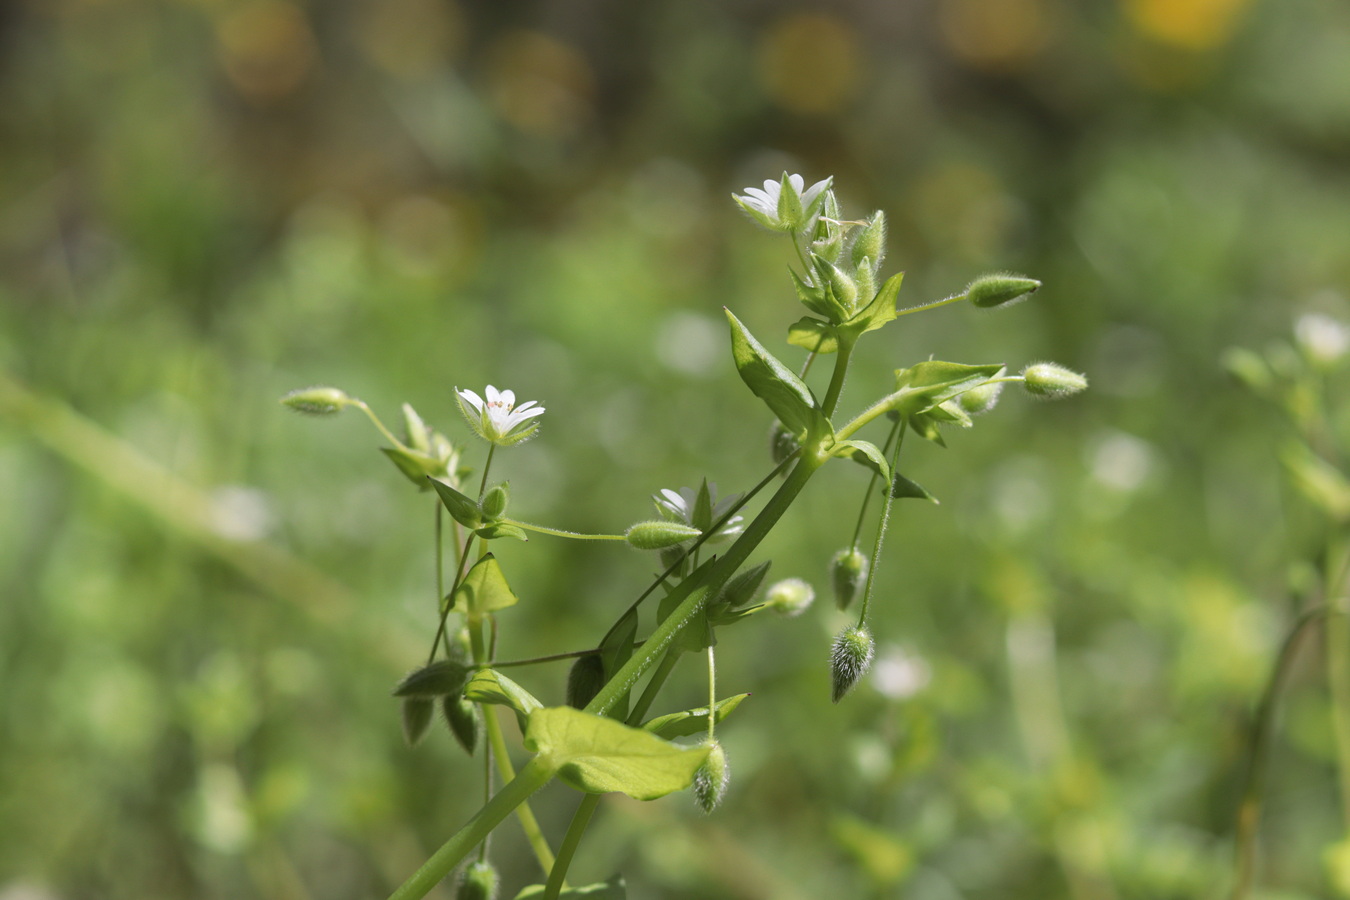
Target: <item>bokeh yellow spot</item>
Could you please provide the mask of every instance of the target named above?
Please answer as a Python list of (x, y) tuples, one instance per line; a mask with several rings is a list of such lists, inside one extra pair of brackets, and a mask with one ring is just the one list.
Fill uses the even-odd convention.
[(264, 0), (241, 6), (220, 19), (216, 29), (222, 63), (231, 82), (247, 97), (260, 101), (275, 100), (290, 94), (302, 84), (317, 60), (317, 50), (313, 35), (304, 13), (292, 3)]
[(456, 56), (464, 43), (464, 25), (462, 13), (457, 5), (446, 0), (370, 0), (358, 20), (354, 35), (367, 58), (381, 69), (399, 78), (414, 79), (434, 72)]
[(861, 76), (861, 48), (855, 32), (837, 18), (816, 14), (793, 14), (780, 19), (762, 39), (758, 54), (758, 73), (765, 90), (777, 105), (796, 113), (819, 114), (837, 110), (855, 95)]
[(974, 67), (988, 69), (1014, 69), (1030, 60), (1046, 46), (1053, 34), (1057, 17), (1047, 0), (941, 0), (939, 11), (940, 28), (946, 44), (957, 57)]
[(1169, 45), (1192, 51), (1209, 50), (1228, 42), (1251, 0), (1123, 0), (1126, 12), (1132, 24), (1144, 35)]
[(581, 129), (591, 119), (594, 75), (586, 59), (575, 49), (547, 35), (535, 32), (514, 32), (500, 38), (490, 50), (487, 70), (488, 94), (494, 108), (501, 117), (522, 131), (539, 137), (558, 138), (568, 137)]

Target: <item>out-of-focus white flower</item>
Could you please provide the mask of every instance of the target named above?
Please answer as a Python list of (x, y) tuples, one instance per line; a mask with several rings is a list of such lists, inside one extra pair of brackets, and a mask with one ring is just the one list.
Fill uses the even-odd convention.
[(537, 406), (535, 401), (527, 401), (516, 408), (514, 392), (507, 390), (499, 391), (489, 384), (485, 389), (486, 401), (472, 390), (456, 390), (461, 410), (476, 434), (492, 443), (501, 446), (509, 446), (526, 440), (534, 435), (538, 428), (538, 422), (528, 421), (546, 412), (544, 408)]
[[(652, 497), (659, 513), (665, 520), (689, 525), (705, 532), (719, 521), (741, 496), (737, 494), (718, 500), (716, 484), (705, 484), (708, 496), (706, 511), (701, 511), (698, 502), (701, 489), (683, 487), (678, 491), (663, 489)], [(724, 541), (741, 533), (743, 529), (743, 517), (735, 514), (704, 543), (711, 544)]]
[(808, 227), (819, 213), (833, 178), (827, 178), (806, 188), (802, 175), (784, 173), (782, 180), (764, 180), (763, 188), (747, 187), (741, 195), (733, 194), (733, 200), (751, 217), (770, 230), (784, 232), (798, 232)]
[(1299, 317), (1295, 324), (1294, 332), (1298, 345), (1314, 364), (1328, 366), (1338, 362), (1350, 348), (1350, 329), (1340, 320), (1318, 313), (1309, 313)]

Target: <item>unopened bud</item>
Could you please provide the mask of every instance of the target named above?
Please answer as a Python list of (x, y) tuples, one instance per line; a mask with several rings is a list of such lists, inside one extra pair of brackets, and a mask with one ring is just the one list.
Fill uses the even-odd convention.
[(854, 266), (861, 266), (866, 259), (870, 269), (874, 274), (885, 256), (886, 223), (884, 213), (877, 210), (866, 224), (858, 230), (851, 246), (851, 258)]
[(874, 655), (874, 641), (869, 631), (863, 626), (849, 626), (835, 638), (831, 654), (832, 684), (832, 702), (837, 703), (847, 694), (869, 669)]
[(1070, 396), (1085, 390), (1088, 384), (1086, 377), (1067, 368), (1054, 363), (1037, 363), (1026, 367), (1022, 373), (1026, 390), (1036, 396), (1054, 399)]
[(434, 700), (428, 697), (416, 696), (403, 697), (401, 712), (403, 732), (409, 746), (416, 745), (426, 733), (434, 712)]
[(723, 604), (728, 608), (734, 609), (743, 606), (752, 600), (762, 583), (771, 565), (771, 561), (766, 561), (750, 569), (740, 572), (727, 581), (718, 599)]
[(280, 402), (292, 409), (303, 414), (318, 416), (336, 414), (352, 402), (351, 398), (344, 392), (339, 389), (331, 387), (312, 387), (290, 392), (281, 398)]
[(1011, 273), (991, 273), (976, 279), (968, 286), (965, 295), (974, 306), (982, 308), (991, 308), (1009, 305), (1024, 299), (1041, 287), (1040, 281)]
[(442, 714), (451, 732), (464, 750), (472, 756), (475, 751), (482, 726), (476, 705), (460, 695), (447, 695), (441, 699)]
[(856, 548), (852, 547), (838, 552), (832, 560), (830, 572), (837, 606), (841, 610), (847, 609), (862, 588), (866, 581), (869, 565), (867, 557)]
[(498, 519), (505, 514), (509, 501), (509, 483), (504, 482), (493, 486), (487, 491), (481, 503), (483, 518), (490, 521)]
[(784, 426), (780, 422), (775, 422), (770, 437), (770, 451), (774, 464), (781, 464), (799, 450), (801, 445), (797, 438)]
[(401, 408), (404, 425), (406, 443), (411, 448), (425, 454), (431, 454), (431, 432), (414, 408), (409, 403), (404, 403)]
[(729, 768), (724, 750), (719, 742), (714, 740), (710, 745), (710, 751), (705, 761), (696, 773), (693, 785), (695, 799), (702, 810), (709, 815), (719, 805), (725, 794), (729, 781)]
[(997, 403), (1003, 388), (1003, 382), (988, 382), (966, 391), (958, 395), (957, 401), (961, 410), (968, 415), (978, 415), (992, 410)]
[(677, 545), (689, 539), (698, 537), (701, 533), (699, 529), (679, 523), (656, 520), (634, 524), (624, 535), (630, 545), (643, 550), (659, 550)]
[(569, 672), (566, 688), (566, 703), (573, 708), (582, 709), (597, 695), (605, 682), (603, 659), (597, 654), (589, 654), (580, 657), (575, 661)]
[(476, 860), (464, 869), (456, 895), (456, 900), (496, 900), (499, 888), (499, 877), (495, 868), (487, 860)]
[(790, 578), (775, 583), (768, 589), (764, 605), (788, 617), (794, 617), (801, 614), (811, 605), (815, 598), (814, 588), (807, 582), (799, 578)]

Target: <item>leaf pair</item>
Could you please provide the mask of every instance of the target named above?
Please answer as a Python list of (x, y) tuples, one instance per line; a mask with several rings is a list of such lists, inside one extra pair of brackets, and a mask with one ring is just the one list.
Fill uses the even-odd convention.
[(840, 323), (805, 316), (789, 327), (788, 343), (816, 353), (832, 353), (837, 351), (841, 340), (853, 343), (863, 334), (880, 328), (896, 318), (896, 300), (903, 278), (903, 273), (898, 273), (886, 281), (868, 305)]
[(496, 485), (485, 493), (482, 504), (473, 500), (439, 478), (429, 478), (430, 483), (453, 519), (485, 540), (509, 537), (527, 541), (528, 537), (524, 530), (508, 521), (498, 520), (505, 512), (509, 498), (509, 489), (506, 483)]

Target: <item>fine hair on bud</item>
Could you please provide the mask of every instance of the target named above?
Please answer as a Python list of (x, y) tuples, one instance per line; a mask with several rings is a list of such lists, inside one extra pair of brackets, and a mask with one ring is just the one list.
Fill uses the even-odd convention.
[(495, 485), (486, 492), (481, 503), (482, 514), (486, 520), (495, 520), (501, 518), (506, 512), (509, 502), (509, 482), (505, 482)]
[(589, 654), (580, 657), (574, 662), (569, 672), (566, 688), (566, 703), (573, 708), (582, 709), (598, 694), (605, 682), (603, 659), (597, 654)]
[(799, 615), (811, 606), (815, 598), (815, 591), (811, 584), (800, 578), (789, 578), (774, 583), (767, 591), (764, 605), (785, 616), (792, 617)]
[(696, 801), (705, 814), (710, 814), (722, 801), (729, 783), (730, 772), (725, 752), (720, 742), (713, 740), (709, 745), (710, 751), (706, 759), (695, 775), (693, 790)]
[(832, 681), (832, 701), (837, 704), (857, 683), (869, 669), (874, 655), (874, 641), (868, 629), (864, 626), (855, 626), (844, 629), (836, 638), (832, 646), (831, 659)]
[(499, 876), (496, 869), (486, 860), (475, 860), (464, 869), (456, 894), (456, 900), (497, 900), (499, 888)]
[(459, 695), (447, 695), (441, 698), (441, 710), (447, 726), (464, 751), (472, 756), (475, 752), (482, 726), (478, 710), (474, 703)]
[(975, 307), (987, 309), (1008, 306), (1025, 299), (1041, 287), (1041, 281), (1008, 272), (986, 274), (974, 280), (966, 289), (965, 296)]
[(415, 746), (426, 733), (434, 714), (435, 704), (432, 698), (420, 696), (407, 696), (402, 699), (401, 712), (402, 725), (405, 739), (409, 746)]
[(965, 391), (958, 395), (957, 400), (960, 409), (968, 415), (977, 415), (985, 413), (993, 409), (997, 403), (1004, 386), (1003, 382), (990, 381)]
[(840, 551), (833, 558), (830, 568), (831, 580), (837, 606), (840, 610), (847, 609), (863, 587), (866, 581), (869, 565), (867, 557), (854, 546)]
[(281, 398), (280, 403), (302, 414), (317, 416), (336, 414), (351, 403), (351, 398), (344, 392), (334, 387), (318, 386), (290, 392)]
[(630, 545), (640, 550), (659, 550), (674, 546), (692, 538), (697, 538), (702, 532), (697, 528), (679, 523), (667, 521), (654, 520), (635, 524), (625, 533), (625, 538)]
[(1085, 376), (1058, 364), (1049, 362), (1040, 362), (1028, 366), (1021, 372), (1026, 391), (1034, 396), (1050, 399), (1066, 397), (1079, 393), (1087, 388), (1088, 382)]

